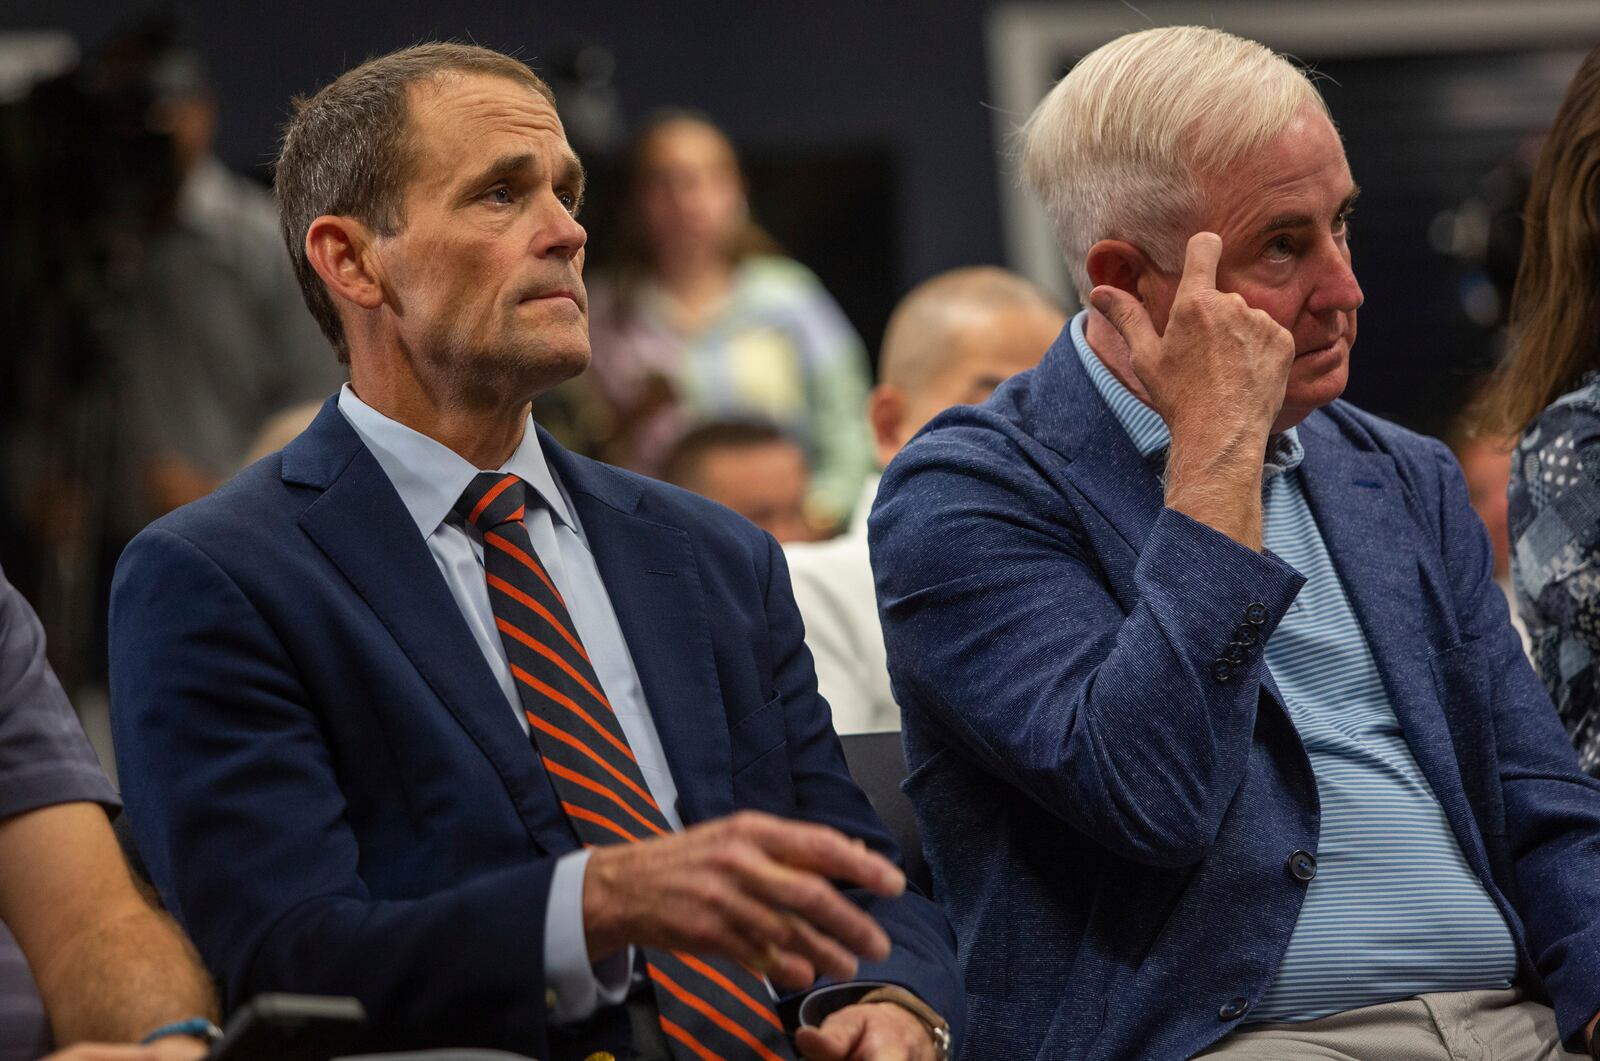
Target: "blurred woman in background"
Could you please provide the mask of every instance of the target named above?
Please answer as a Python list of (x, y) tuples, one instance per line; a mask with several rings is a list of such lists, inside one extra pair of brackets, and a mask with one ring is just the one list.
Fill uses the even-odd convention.
[(804, 445), (815, 471), (807, 509), (819, 525), (840, 522), (856, 499), (873, 460), (862, 411), (869, 381), (863, 344), (840, 309), (809, 269), (781, 255), (774, 241), (750, 218), (744, 183), (731, 143), (709, 120), (675, 111), (650, 120), (634, 140), (628, 159), (628, 187), (612, 272), (590, 283), (593, 382), (610, 406), (610, 437), (601, 454), (612, 462), (654, 475), (677, 438), (699, 423), (726, 419), (767, 420)]
[(1525, 240), (1511, 307), (1511, 354), (1497, 372), (1481, 427), (1489, 436), (1523, 434), (1513, 458), (1509, 503), (1512, 563), (1519, 608), (1530, 632), (1534, 662), (1575, 742), (1585, 771), (1600, 777), (1600, 50), (1597, 46), (1581, 64), (1544, 145), (1527, 203)]

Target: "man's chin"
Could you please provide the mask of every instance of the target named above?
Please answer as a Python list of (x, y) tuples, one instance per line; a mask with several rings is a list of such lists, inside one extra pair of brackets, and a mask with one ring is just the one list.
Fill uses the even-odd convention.
[(1348, 380), (1348, 363), (1341, 363), (1309, 380), (1299, 381), (1292, 376), (1282, 409), (1272, 428), (1273, 433), (1278, 433), (1296, 425), (1316, 410), (1338, 399), (1345, 390)]

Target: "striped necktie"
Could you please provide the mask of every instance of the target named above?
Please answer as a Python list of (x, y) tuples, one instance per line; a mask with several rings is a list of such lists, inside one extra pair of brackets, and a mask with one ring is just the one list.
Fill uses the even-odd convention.
[[(671, 829), (649, 791), (617, 717), (606, 698), (562, 596), (535, 553), (524, 523), (527, 487), (515, 474), (485, 471), (477, 475), (454, 507), (470, 533), (480, 539), (492, 610), (537, 752), (579, 841), (586, 847), (667, 835)], [(643, 949), (662, 1027), (677, 1061), (789, 1061), (794, 1058), (762, 977), (728, 958)]]

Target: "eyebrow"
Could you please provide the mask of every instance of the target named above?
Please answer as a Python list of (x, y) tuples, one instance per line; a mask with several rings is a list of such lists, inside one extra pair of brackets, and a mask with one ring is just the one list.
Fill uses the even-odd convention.
[[(504, 179), (537, 164), (538, 158), (531, 152), (519, 152), (499, 156), (466, 182), (468, 188), (474, 190), (499, 180)], [(560, 184), (565, 183), (573, 186), (575, 197), (582, 199), (586, 185), (586, 172), (575, 154), (567, 153), (560, 156), (557, 165), (559, 172), (553, 179), (553, 183)]]
[[(1255, 235), (1258, 239), (1279, 231), (1312, 226), (1317, 220), (1308, 214), (1284, 214), (1275, 216), (1261, 226)], [(1352, 208), (1360, 194), (1359, 186), (1352, 184), (1351, 189), (1336, 211), (1335, 217), (1342, 215)]]

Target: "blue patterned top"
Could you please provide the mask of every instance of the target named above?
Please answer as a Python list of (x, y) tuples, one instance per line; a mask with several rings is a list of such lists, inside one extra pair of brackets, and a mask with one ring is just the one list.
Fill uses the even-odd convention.
[(1519, 442), (1512, 464), (1508, 516), (1512, 548), (1512, 571), (1518, 607), (1531, 639), (1530, 655), (1576, 745), (1583, 770), (1600, 777), (1600, 676), (1594, 656), (1600, 648), (1600, 374), (1591, 373), (1580, 388), (1561, 397), (1542, 413)]
[[(1316, 778), (1321, 811), (1317, 866), (1276, 978), (1246, 1021), (1299, 1021), (1428, 992), (1509, 987), (1517, 968), (1516, 950), (1507, 924), (1462, 855), (1445, 815), (1405, 740), (1365, 636), (1305, 496), (1298, 469), (1305, 451), (1292, 428), (1269, 443), (1263, 487), (1263, 539), (1270, 551), (1306, 577), (1305, 585), (1265, 646), (1265, 663), (1304, 746)], [(1171, 437), (1162, 419), (1117, 381), (1086, 344), (1082, 314), (1072, 322), (1072, 335), (1090, 378), (1141, 453), (1154, 458), (1168, 447)]]

